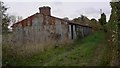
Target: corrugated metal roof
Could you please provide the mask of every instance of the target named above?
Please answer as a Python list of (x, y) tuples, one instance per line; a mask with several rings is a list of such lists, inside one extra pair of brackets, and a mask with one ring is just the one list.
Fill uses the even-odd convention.
[[(27, 26), (28, 23), (24, 21), (26, 21), (31, 20), (35, 15), (40, 14), (45, 15), (41, 13), (36, 13), (32, 15), (16, 23), (11, 26), (14, 27), (14, 25), (19, 24), (20, 24), (24, 27)], [(57, 17), (51, 16), (49, 16), (60, 20), (61, 20), (65, 21), (70, 24), (78, 25), (91, 28), (91, 27), (80, 23), (71, 21), (69, 20), (65, 20)], [(31, 22), (30, 24), (32, 24)], [(26, 25), (25, 26), (25, 24), (26, 24)]]

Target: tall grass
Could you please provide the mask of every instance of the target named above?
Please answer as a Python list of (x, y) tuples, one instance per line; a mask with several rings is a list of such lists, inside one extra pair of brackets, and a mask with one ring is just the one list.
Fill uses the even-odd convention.
[(51, 49), (53, 49), (57, 47), (62, 47), (66, 46), (66, 45), (69, 41), (64, 42), (63, 44), (59, 44), (55, 42), (51, 41), (47, 41), (44, 43), (31, 44), (21, 45), (4, 45), (3, 43), (2, 47), (3, 45), (2, 50), (3, 56), (2, 54), (3, 58), (2, 57), (3, 61), (3, 66), (6, 65), (18, 65), (19, 63), (19, 61), (24, 60), (33, 56), (37, 54), (44, 54), (41, 52), (47, 51)]

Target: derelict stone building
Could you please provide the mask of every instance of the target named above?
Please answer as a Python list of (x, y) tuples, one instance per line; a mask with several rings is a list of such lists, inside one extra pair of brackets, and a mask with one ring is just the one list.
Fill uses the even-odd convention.
[(70, 40), (75, 39), (79, 37), (83, 37), (91, 33), (91, 27), (84, 25), (80, 25), (82, 24), (74, 22), (67, 20), (62, 19), (52, 16), (51, 15), (51, 8), (46, 6), (42, 7), (39, 8), (39, 13), (34, 13), (36, 14), (32, 15), (29, 17), (21, 21), (16, 23), (12, 26), (13, 28), (14, 37), (13, 41), (16, 43), (22, 44), (33, 43), (40, 43), (49, 41), (60, 42), (64, 42)]

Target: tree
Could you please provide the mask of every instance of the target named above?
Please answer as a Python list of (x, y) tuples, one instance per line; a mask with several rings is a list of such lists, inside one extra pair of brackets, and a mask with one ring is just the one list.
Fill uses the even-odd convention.
[(120, 61), (119, 56), (120, 58), (120, 1), (116, 3), (116, 10), (117, 18), (116, 22), (117, 22), (116, 35), (117, 35), (116, 38), (117, 36), (116, 40), (117, 38), (116, 44), (118, 53), (118, 57), (117, 57), (119, 60), (118, 61), (119, 63), (118, 64), (120, 67)]
[(84, 20), (85, 16), (81, 15), (81, 21), (84, 22)]
[(9, 16), (9, 21), (10, 19), (9, 24), (9, 30), (13, 29), (12, 28), (11, 26), (16, 23), (22, 20), (22, 16), (10, 15)]
[(104, 31), (107, 32), (106, 26), (107, 22), (106, 21), (106, 16), (104, 12), (103, 14), (102, 12), (101, 17), (99, 20), (100, 25), (101, 24)]
[(8, 18), (10, 18), (10, 22), (12, 23), (9, 24), (13, 24), (16, 23), (17, 19), (16, 21), (16, 16), (14, 15), (12, 15)]
[[(115, 65), (119, 65), (120, 67), (120, 58), (119, 60), (120, 54), (120, 36), (119, 38), (120, 34), (120, 1), (116, 2), (110, 2), (111, 7), (112, 9), (109, 22), (108, 25), (109, 29), (108, 27), (109, 31), (109, 37), (111, 41), (110, 41), (112, 46), (111, 47), (112, 50), (114, 51), (112, 55), (113, 55), (112, 59), (113, 63), (111, 64)], [(115, 63), (114, 64), (114, 62), (115, 62)]]
[(69, 18), (67, 17), (62, 18), (65, 20), (69, 20)]
[(103, 26), (107, 23), (106, 20), (106, 16), (103, 12), (101, 15), (101, 18), (99, 20), (100, 24)]
[[(22, 20), (22, 16), (17, 16), (17, 22)], [(68, 19), (69, 19), (69, 18), (68, 17)]]
[(2, 13), (1, 8), (2, 10), (2, 4), (0, 0), (0, 34), (2, 34)]
[(90, 25), (94, 31), (97, 31), (101, 29), (101, 26), (99, 22), (98, 24), (98, 21), (96, 19), (92, 18), (90, 24)]
[(5, 6), (4, 7), (4, 2), (1, 2), (0, 0), (0, 9), (2, 24), (1, 22), (2, 26), (2, 33), (8, 33), (9, 28), (8, 30), (9, 20), (10, 22), (8, 15), (7, 13), (6, 15), (6, 12), (8, 8)]
[(75, 22), (82, 23), (80, 24), (86, 25), (90, 25), (90, 21), (86, 16), (82, 15), (80, 16), (82, 17), (74, 18), (73, 21)]

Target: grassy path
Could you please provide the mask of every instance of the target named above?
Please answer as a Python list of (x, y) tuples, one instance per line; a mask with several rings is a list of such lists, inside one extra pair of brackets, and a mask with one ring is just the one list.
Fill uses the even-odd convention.
[(107, 45), (106, 42), (105, 35), (101, 33), (97, 33), (99, 34), (95, 34), (94, 36), (90, 36), (84, 39), (83, 38), (81, 45), (80, 43), (76, 44), (80, 46), (78, 47), (76, 47), (70, 51), (66, 53), (62, 54), (61, 54), (57, 57), (54, 58), (56, 59), (53, 59), (47, 63), (45, 63), (46, 67), (47, 65), (50, 66), (54, 66), (52, 65), (59, 66), (64, 66), (62, 65), (67, 66), (87, 66), (85, 65), (89, 66), (87, 65), (92, 66), (97, 66), (106, 63), (107, 62), (105, 62), (102, 60), (105, 52), (106, 46)]

